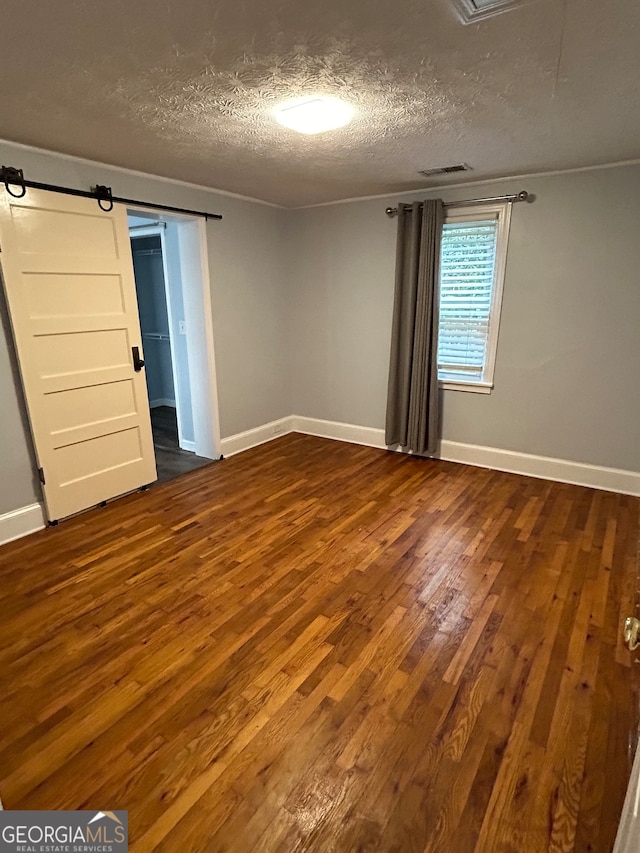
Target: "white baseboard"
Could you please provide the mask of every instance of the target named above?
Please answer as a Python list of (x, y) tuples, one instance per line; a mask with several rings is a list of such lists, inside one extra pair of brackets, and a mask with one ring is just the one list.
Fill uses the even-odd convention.
[(640, 472), (629, 471), (567, 460), (450, 441), (441, 441), (440, 459), (461, 463), (543, 479), (584, 486), (597, 489), (636, 496), (640, 496)]
[(35, 503), (4, 514), (0, 515), (0, 544), (4, 544), (32, 533), (44, 528), (46, 524), (42, 507), (40, 503)]
[(150, 408), (154, 408), (164, 406), (176, 408), (176, 402), (174, 399), (164, 398), (155, 398), (157, 399), (150, 400), (149, 403)]
[[(550, 480), (636, 496), (640, 496), (640, 473), (567, 460), (451, 441), (442, 440), (438, 457), (444, 460)], [(384, 430), (350, 424), (294, 415), (230, 437), (222, 441), (224, 455), (230, 455), (265, 442), (288, 432), (300, 432), (305, 434), (385, 449)]]
[(225, 438), (221, 439), (221, 453), (225, 458), (269, 441), (275, 438), (293, 431), (293, 417), (289, 416)]
[(339, 440), (383, 449), (387, 449), (384, 438), (384, 430), (375, 428), (364, 427), (350, 424), (306, 417), (297, 415), (292, 417), (293, 423), (292, 430), (309, 435)]
[(181, 440), (179, 445), (181, 449), (191, 452), (195, 453), (196, 448), (195, 441), (184, 440)]

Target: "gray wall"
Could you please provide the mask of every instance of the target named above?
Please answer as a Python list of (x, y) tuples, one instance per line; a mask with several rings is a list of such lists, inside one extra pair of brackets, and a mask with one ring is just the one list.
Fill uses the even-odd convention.
[[(443, 435), (445, 439), (637, 471), (640, 466), (640, 167), (633, 166), (475, 186), (441, 193), (448, 200), (508, 193), (525, 188), (537, 196), (533, 204), (514, 204), (493, 392), (489, 395), (449, 391), (443, 393)], [(296, 414), (378, 428), (384, 425), (395, 253), (395, 221), (387, 219), (383, 208), (400, 200), (395, 197), (334, 205), (290, 213), (290, 309), (293, 408)], [(427, 196), (424, 192), (401, 196), (404, 201)]]
[[(291, 413), (285, 305), (287, 296), (282, 253), (286, 212), (276, 208), (204, 190), (40, 153), (0, 142), (0, 163), (23, 168), (28, 179), (85, 188), (100, 183), (110, 185), (116, 195), (220, 213), (225, 217), (222, 222), (209, 221), (207, 225), (217, 377), (222, 438), (279, 418)], [(2, 439), (0, 443), (0, 515), (39, 499), (34, 481), (29, 438), (26, 433), (10, 364), (10, 347), (6, 333), (0, 333), (0, 379)]]
[(1, 397), (0, 412), (0, 514), (32, 504), (39, 493), (39, 487), (31, 444), (26, 438), (28, 429), (22, 390), (18, 374), (18, 369), (13, 350), (5, 345), (5, 341), (11, 337), (10, 323), (3, 290), (0, 285), (0, 393)]
[(216, 205), (219, 212), (227, 213), (223, 223), (209, 226), (209, 257), (212, 279), (214, 334), (222, 438), (292, 414), (289, 374), (289, 356), (287, 316), (288, 292), (285, 274), (286, 250), (285, 236), (288, 211), (226, 199)]

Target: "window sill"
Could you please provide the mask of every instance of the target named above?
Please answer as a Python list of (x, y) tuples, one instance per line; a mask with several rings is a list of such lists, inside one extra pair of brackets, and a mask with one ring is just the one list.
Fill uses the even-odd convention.
[(489, 394), (491, 393), (493, 387), (493, 383), (468, 383), (456, 381), (446, 381), (440, 380), (439, 385), (440, 389), (445, 390), (470, 392), (474, 393)]

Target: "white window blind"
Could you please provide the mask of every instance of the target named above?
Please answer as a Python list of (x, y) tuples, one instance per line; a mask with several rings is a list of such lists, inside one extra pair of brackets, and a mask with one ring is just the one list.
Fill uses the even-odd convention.
[(486, 371), (492, 335), (492, 314), (495, 304), (495, 289), (499, 231), (500, 227), (499, 216), (495, 211), (475, 217), (452, 219), (444, 224), (442, 237), (440, 279), (440, 318), (438, 354), (439, 379), (446, 382), (478, 383), (487, 382)]

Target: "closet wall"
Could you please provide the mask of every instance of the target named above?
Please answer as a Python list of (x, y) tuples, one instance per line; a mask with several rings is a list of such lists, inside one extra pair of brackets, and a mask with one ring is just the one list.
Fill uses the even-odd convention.
[(141, 327), (148, 395), (151, 406), (166, 405), (175, 407), (175, 394), (164, 278), (161, 242), (160, 237), (151, 236), (132, 239), (132, 250)]

